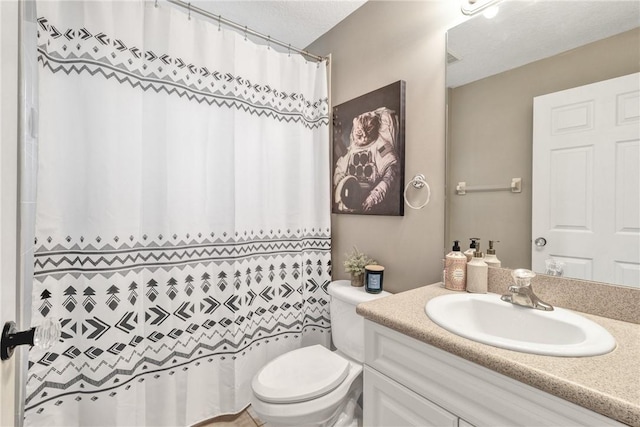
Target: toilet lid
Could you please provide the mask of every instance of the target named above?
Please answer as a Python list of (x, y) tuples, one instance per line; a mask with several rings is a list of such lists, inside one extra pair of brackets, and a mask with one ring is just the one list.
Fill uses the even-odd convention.
[(349, 369), (349, 362), (344, 358), (332, 352), (320, 344), (302, 348), (283, 354), (267, 364), (253, 377), (252, 386), (255, 395), (262, 401), (273, 403), (292, 403), (306, 401), (323, 395), (335, 389), (347, 376)]

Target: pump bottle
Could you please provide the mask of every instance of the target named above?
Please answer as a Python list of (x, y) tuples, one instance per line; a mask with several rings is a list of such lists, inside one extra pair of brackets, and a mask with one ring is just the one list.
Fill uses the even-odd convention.
[(464, 254), (466, 257), (468, 263), (474, 257), (474, 253), (476, 248), (476, 245), (480, 238), (477, 238), (473, 237), (475, 238), (470, 238), (471, 242), (469, 249), (464, 252)]
[(484, 262), (490, 267), (501, 267), (501, 261), (497, 258), (495, 249), (493, 247), (494, 243), (499, 243), (499, 241), (495, 241), (489, 240), (489, 247), (486, 252), (486, 254), (484, 258)]
[(444, 283), (446, 289), (458, 291), (463, 291), (466, 289), (467, 261), (466, 256), (460, 251), (459, 242), (456, 240), (450, 253), (445, 256), (445, 266)]
[(480, 244), (476, 242), (476, 250), (473, 258), (467, 265), (467, 291), (473, 293), (487, 293), (488, 289), (488, 267), (483, 258), (483, 254), (480, 250)]

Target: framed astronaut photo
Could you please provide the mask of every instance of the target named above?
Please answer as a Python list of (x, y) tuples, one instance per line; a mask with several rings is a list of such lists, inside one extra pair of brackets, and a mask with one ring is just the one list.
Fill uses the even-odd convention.
[(404, 160), (405, 144), (405, 81), (399, 81), (333, 107), (332, 204), (332, 212), (347, 214), (404, 216), (404, 201), (403, 196), (405, 164)]

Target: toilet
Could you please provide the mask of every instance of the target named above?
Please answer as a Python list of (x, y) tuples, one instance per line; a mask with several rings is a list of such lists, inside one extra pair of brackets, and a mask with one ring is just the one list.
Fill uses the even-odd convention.
[(321, 345), (315, 345), (294, 350), (277, 357), (259, 370), (253, 378), (251, 405), (257, 416), (269, 426), (316, 426), (357, 427), (361, 418), (361, 409), (358, 402), (362, 393), (362, 375), (364, 359), (364, 319), (356, 313), (356, 304), (390, 295), (384, 291), (378, 294), (365, 293), (364, 287), (353, 287), (348, 279), (330, 282), (328, 289), (330, 300), (330, 310), (332, 341), (337, 350), (332, 351)]

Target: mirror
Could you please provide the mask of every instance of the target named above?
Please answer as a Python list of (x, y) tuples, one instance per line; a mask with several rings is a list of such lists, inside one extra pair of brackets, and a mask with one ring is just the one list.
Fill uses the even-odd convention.
[[(469, 237), (480, 237), (482, 252), (486, 251), (488, 240), (499, 241), (495, 246), (497, 256), (506, 268), (531, 268), (532, 243), (532, 167), (533, 97), (589, 84), (640, 71), (640, 3), (633, 1), (565, 1), (507, 0), (498, 4), (500, 12), (491, 20), (479, 14), (452, 28), (447, 33), (447, 165), (445, 249), (450, 251), (453, 240), (459, 240), (463, 251), (469, 248)], [(487, 189), (491, 191), (469, 191), (464, 195), (457, 195), (456, 186), (463, 181), (468, 189)], [(624, 285), (640, 286), (640, 265), (635, 264), (635, 276)], [(508, 191), (513, 178), (521, 178), (521, 193)], [(610, 277), (605, 282), (614, 283), (617, 279)]]

